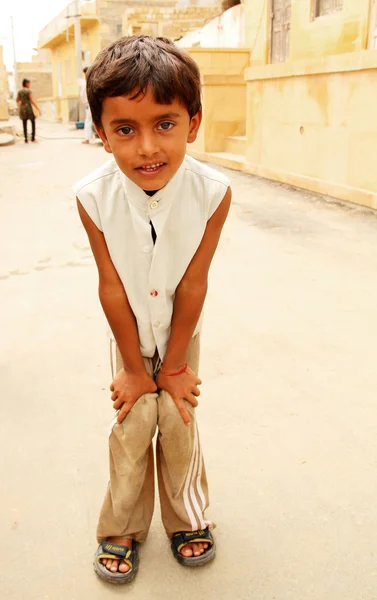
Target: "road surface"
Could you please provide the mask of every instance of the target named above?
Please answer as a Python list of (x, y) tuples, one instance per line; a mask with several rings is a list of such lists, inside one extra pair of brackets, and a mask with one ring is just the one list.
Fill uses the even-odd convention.
[(97, 292), (97, 272), (77, 214), (71, 184), (108, 158), (100, 144), (82, 146), (79, 132), (37, 121), (38, 145), (20, 143), (0, 149), (0, 298), (0, 362), (2, 477), (1, 488), (2, 573), (0, 587), (3, 600), (109, 600), (127, 595), (135, 600), (195, 599), (226, 600), (377, 600), (377, 413), (376, 398), (377, 216), (371, 211), (325, 199), (236, 172), (226, 171), (232, 181), (234, 202), (212, 269), (203, 336), (199, 420), (213, 502), (208, 515), (216, 521), (217, 560), (205, 569), (190, 571), (175, 563), (161, 525), (158, 503), (149, 539), (141, 551), (141, 567), (135, 582), (126, 588), (113, 588), (97, 580), (92, 570), (96, 521), (107, 481), (107, 432), (112, 413), (108, 389), (110, 379), (108, 348)]

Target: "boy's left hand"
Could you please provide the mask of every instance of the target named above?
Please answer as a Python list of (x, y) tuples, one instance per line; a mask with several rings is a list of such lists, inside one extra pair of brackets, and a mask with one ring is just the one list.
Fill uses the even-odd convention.
[(185, 405), (184, 399), (186, 400), (194, 407), (198, 406), (197, 396), (200, 396), (200, 391), (197, 386), (201, 384), (201, 381), (190, 367), (187, 367), (185, 372), (179, 375), (172, 376), (166, 375), (160, 371), (157, 377), (156, 382), (158, 389), (166, 390), (169, 393), (177, 407), (185, 424), (190, 425), (190, 417)]

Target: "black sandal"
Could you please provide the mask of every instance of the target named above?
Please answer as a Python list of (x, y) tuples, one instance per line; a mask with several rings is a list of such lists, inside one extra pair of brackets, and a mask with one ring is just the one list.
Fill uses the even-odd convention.
[[(174, 534), (171, 540), (171, 548), (174, 556), (181, 565), (192, 567), (201, 566), (209, 562), (214, 559), (216, 552), (216, 548), (214, 539), (208, 527), (204, 530), (200, 530), (192, 532), (181, 532)], [(188, 543), (198, 543), (201, 542), (206, 543), (209, 545), (202, 555), (187, 557), (181, 554), (180, 550)]]
[[(132, 541), (131, 550), (129, 547), (117, 544), (104, 540), (99, 546), (95, 555), (93, 564), (96, 574), (102, 579), (113, 584), (123, 584), (131, 582), (136, 574), (139, 566), (139, 562), (136, 542)], [(101, 561), (103, 559), (123, 560), (131, 569), (125, 573), (109, 571)]]

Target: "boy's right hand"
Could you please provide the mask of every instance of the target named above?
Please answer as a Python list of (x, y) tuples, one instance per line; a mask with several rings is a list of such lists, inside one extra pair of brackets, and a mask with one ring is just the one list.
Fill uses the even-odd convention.
[(152, 377), (146, 371), (138, 373), (129, 372), (122, 368), (115, 377), (110, 387), (110, 391), (112, 391), (113, 408), (116, 410), (120, 409), (117, 418), (118, 423), (122, 422), (137, 400), (145, 393), (153, 393), (157, 391), (157, 387)]
[(200, 391), (198, 387), (202, 382), (191, 368), (187, 366), (185, 371), (178, 375), (171, 376), (167, 375), (161, 370), (160, 370), (156, 380), (158, 388), (167, 391), (170, 395), (180, 413), (183, 420), (186, 425), (190, 425), (190, 417), (185, 404), (186, 399), (194, 408), (199, 404), (197, 398), (200, 394)]

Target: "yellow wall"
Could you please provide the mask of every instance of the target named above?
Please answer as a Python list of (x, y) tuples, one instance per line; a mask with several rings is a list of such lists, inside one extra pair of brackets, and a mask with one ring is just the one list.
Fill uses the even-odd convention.
[(9, 115), (8, 114), (8, 107), (7, 100), (8, 92), (7, 71), (5, 65), (3, 61), (3, 49), (0, 45), (0, 120), (7, 120)]
[(249, 62), (249, 51), (245, 48), (207, 48), (193, 47), (183, 49), (190, 54), (197, 64), (202, 75), (242, 75)]
[(310, 0), (293, 1), (291, 20), (291, 51), (290, 56), (291, 60), (359, 51), (367, 48), (367, 38), (369, 11), (369, 0), (344, 0), (342, 11), (326, 16), (312, 19)]
[[(344, 0), (343, 10), (328, 16), (313, 18), (313, 10), (314, 0), (292, 0), (290, 34), (290, 59), (294, 60), (334, 54), (346, 53), (367, 49), (367, 38), (370, 0)], [(251, 66), (269, 63), (271, 16), (271, 0), (245, 0), (246, 30), (246, 44), (251, 50)]]
[(223, 151), (224, 137), (242, 134), (246, 117), (246, 86), (242, 77), (233, 75), (223, 76), (209, 75), (203, 77), (203, 118), (199, 138), (192, 146), (194, 150), (205, 151), (219, 152)]
[[(64, 40), (58, 45), (52, 49), (52, 60), (54, 91), (54, 96), (58, 96), (58, 66), (60, 63), (61, 81), (61, 97), (78, 95), (78, 87), (76, 69), (76, 63), (75, 44), (73, 35), (70, 33), (68, 41)], [(82, 50), (84, 54), (87, 50), (91, 52), (91, 60), (92, 62), (100, 49), (99, 27), (98, 23), (92, 27), (82, 32)], [(85, 67), (85, 62), (83, 59), (82, 66)]]
[(243, 76), (244, 70), (249, 60), (249, 53), (247, 49), (210, 49), (193, 47), (186, 49), (199, 66), (201, 74), (202, 84), (203, 116), (202, 123), (197, 140), (191, 147), (195, 151), (204, 152), (208, 151), (219, 152), (223, 149), (224, 140), (226, 136), (242, 134), (246, 118), (246, 83)]
[(99, 52), (101, 48), (100, 31), (100, 26), (98, 22), (95, 25), (82, 32), (82, 51), (90, 51), (90, 62), (93, 62)]
[(246, 158), (245, 170), (280, 181), (368, 206), (377, 208), (377, 178), (376, 159), (377, 137), (377, 51), (363, 51), (365, 52), (320, 59), (310, 67), (303, 61), (290, 65), (273, 65), (269, 67), (248, 69), (246, 76), (248, 81), (247, 104), (247, 128), (248, 148)]
[(251, 64), (264, 64), (268, 62), (269, 42), (269, 22), (270, 17), (269, 0), (245, 0), (245, 46), (250, 49), (250, 58)]
[[(53, 96), (55, 100), (55, 114), (56, 118), (60, 118), (64, 121), (70, 120), (70, 112), (74, 104), (74, 100), (78, 101), (79, 89), (76, 70), (76, 58), (74, 34), (73, 26), (69, 26), (68, 34), (58, 36), (48, 43), (51, 53)], [(81, 45), (83, 54), (82, 67), (86, 65), (86, 52), (90, 51), (90, 62), (93, 62), (100, 49), (100, 30), (98, 21), (91, 20), (91, 21), (81, 23)], [(80, 113), (80, 119), (83, 115), (83, 110), (81, 106)]]
[[(247, 85), (246, 102), (242, 101), (242, 89), (237, 78), (228, 76), (221, 82), (220, 50), (208, 50), (209, 55), (198, 53), (198, 61), (203, 77), (204, 127), (193, 149), (198, 157), (265, 177), (377, 209), (377, 173), (376, 164), (377, 130), (377, 51), (368, 50), (369, 0), (344, 0), (343, 10), (325, 17), (313, 18), (314, 0), (292, 0), (290, 39), (290, 55), (285, 63), (269, 64), (271, 2), (267, 0), (245, 0), (247, 46), (250, 50), (250, 66), (243, 72)], [(230, 132), (233, 123), (242, 126), (243, 106), (246, 113), (243, 119), (246, 130), (246, 139), (238, 137), (231, 145), (243, 149), (238, 157), (224, 151), (230, 146), (225, 136), (243, 135), (237, 131)]]

